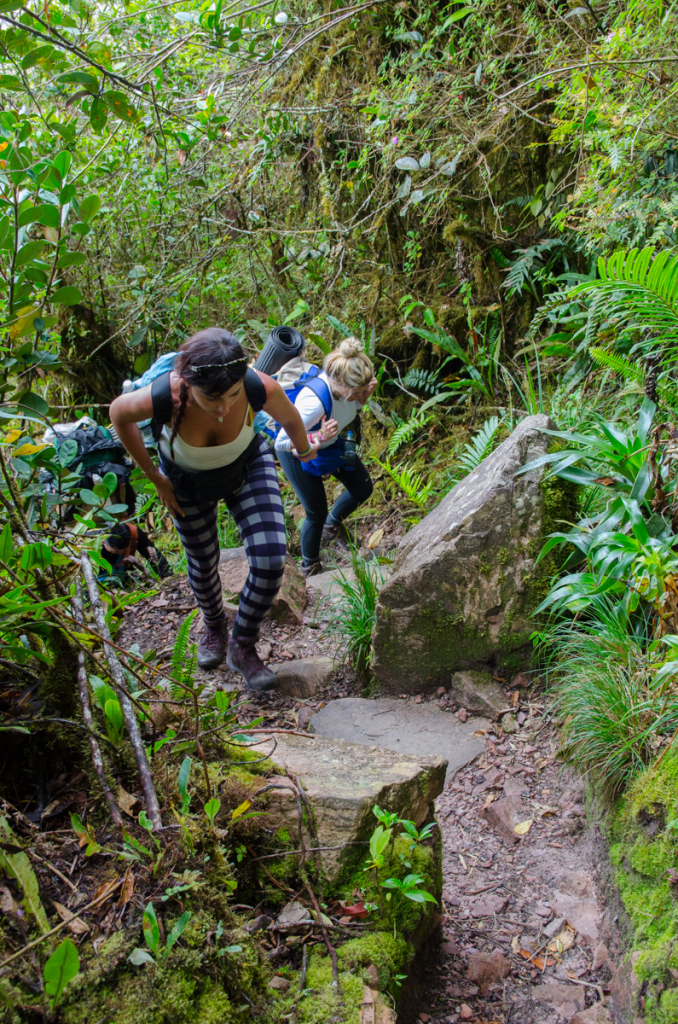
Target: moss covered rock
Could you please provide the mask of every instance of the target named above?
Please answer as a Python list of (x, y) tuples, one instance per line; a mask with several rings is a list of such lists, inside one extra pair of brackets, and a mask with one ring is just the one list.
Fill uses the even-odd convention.
[(566, 487), (543, 482), (544, 467), (516, 476), (521, 467), (547, 453), (550, 439), (543, 431), (554, 426), (546, 415), (528, 416), (502, 445), (450, 491), (437, 508), (408, 533), (398, 549), (393, 571), (380, 592), (374, 640), (373, 670), (380, 685), (394, 692), (414, 692), (449, 682), (451, 671), (482, 665), (517, 667), (529, 649), (529, 639), (534, 627), (531, 615), (543, 597), (554, 566), (547, 561), (535, 565), (543, 539), (558, 519), (567, 519), (572, 496)]

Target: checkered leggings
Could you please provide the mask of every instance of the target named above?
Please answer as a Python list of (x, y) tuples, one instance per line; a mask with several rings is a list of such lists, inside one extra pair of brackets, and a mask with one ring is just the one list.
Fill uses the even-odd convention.
[[(249, 574), (240, 598), (233, 636), (256, 636), (263, 618), (272, 604), (281, 585), (286, 556), (286, 537), (283, 507), (274, 459), (266, 443), (261, 441), (259, 453), (250, 461), (248, 480), (238, 494), (224, 500), (239, 529), (249, 563)], [(217, 523), (217, 501), (192, 504), (180, 497), (180, 503), (185, 515), (173, 519), (187, 557), (189, 582), (205, 620), (215, 620), (223, 614), (223, 594), (218, 570), (220, 553)]]

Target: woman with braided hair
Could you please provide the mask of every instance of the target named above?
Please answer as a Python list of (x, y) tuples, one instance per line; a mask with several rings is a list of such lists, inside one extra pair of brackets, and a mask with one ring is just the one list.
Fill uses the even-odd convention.
[[(182, 345), (172, 370), (155, 379), (151, 385), (117, 398), (110, 407), (110, 416), (121, 442), (155, 487), (159, 497), (172, 517), (187, 557), (189, 582), (204, 617), (204, 631), (198, 647), (198, 664), (204, 668), (214, 668), (226, 658), (228, 667), (242, 674), (249, 689), (267, 689), (275, 684), (276, 676), (259, 659), (255, 645), (262, 620), (280, 588), (285, 561), (286, 541), (283, 507), (274, 460), (267, 444), (253, 430), (254, 413), (262, 409), (283, 426), (295, 445), (299, 460), (312, 459), (318, 450), (310, 445), (300, 416), (279, 385), (268, 376), (248, 368), (246, 354), (234, 336), (222, 328), (210, 328), (199, 332)], [(249, 574), (241, 596), (230, 640), (218, 569), (220, 553), (217, 526), (218, 501), (224, 500), (240, 531), (249, 563)], [(159, 440), (160, 466), (154, 467), (136, 424), (151, 417)]]

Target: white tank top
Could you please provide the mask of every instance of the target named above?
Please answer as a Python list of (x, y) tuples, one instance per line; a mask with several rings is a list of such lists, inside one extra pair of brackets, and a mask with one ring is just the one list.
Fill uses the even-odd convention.
[[(203, 447), (196, 447), (189, 445), (177, 434), (173, 444), (175, 464), (186, 470), (196, 472), (211, 470), (230, 465), (246, 450), (255, 435), (253, 424), (254, 418), (253, 409), (248, 405), (244, 423), (239, 435), (231, 442), (222, 445)], [(159, 447), (167, 460), (172, 461), (169, 444), (172, 428), (165, 424), (159, 442)]]

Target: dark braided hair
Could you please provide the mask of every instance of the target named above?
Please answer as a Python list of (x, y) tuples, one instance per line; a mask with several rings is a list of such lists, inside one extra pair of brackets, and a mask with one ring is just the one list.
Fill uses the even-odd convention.
[(216, 398), (230, 390), (236, 383), (244, 378), (247, 368), (247, 357), (236, 337), (227, 330), (219, 328), (208, 328), (197, 333), (181, 345), (174, 369), (181, 377), (179, 408), (169, 442), (170, 454), (175, 459), (173, 444), (184, 415), (189, 396), (189, 385), (198, 388), (206, 397)]

